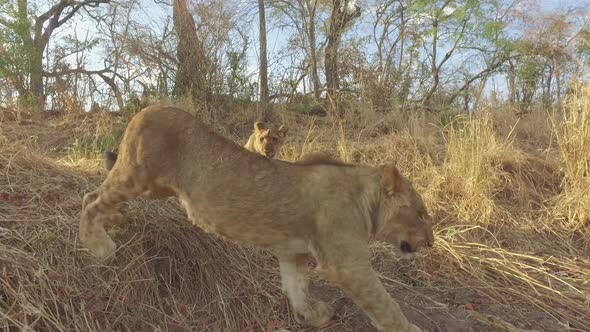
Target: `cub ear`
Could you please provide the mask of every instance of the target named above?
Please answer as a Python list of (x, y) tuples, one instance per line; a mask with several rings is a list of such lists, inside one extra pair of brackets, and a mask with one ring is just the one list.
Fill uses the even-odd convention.
[(382, 175), (381, 186), (383, 191), (387, 194), (391, 196), (395, 193), (404, 192), (402, 176), (399, 171), (394, 164), (389, 164), (382, 166), (382, 170), (383, 174)]
[(256, 121), (254, 124), (254, 130), (257, 131), (261, 131), (267, 129), (266, 125), (265, 123)]
[(284, 126), (286, 125), (282, 125), (278, 128), (278, 132), (284, 137), (285, 137), (288, 131), (288, 127)]

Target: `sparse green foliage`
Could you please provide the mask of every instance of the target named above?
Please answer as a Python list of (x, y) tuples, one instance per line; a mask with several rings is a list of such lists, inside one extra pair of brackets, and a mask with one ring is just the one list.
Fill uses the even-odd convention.
[(0, 24), (0, 76), (6, 77), (17, 91), (21, 97), (21, 106), (26, 106), (26, 100), (29, 98), (28, 93), (29, 79), (32, 66), (31, 59), (32, 46), (30, 43), (30, 37), (27, 39), (30, 32), (30, 23), (26, 13), (19, 13), (15, 6), (6, 2), (0, 6), (3, 11), (15, 19), (11, 22), (6, 21), (5, 24)]

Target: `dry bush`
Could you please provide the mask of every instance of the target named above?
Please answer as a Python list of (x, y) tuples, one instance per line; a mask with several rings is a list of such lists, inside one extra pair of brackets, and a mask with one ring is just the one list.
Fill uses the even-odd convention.
[(492, 161), (498, 156), (507, 156), (510, 152), (506, 144), (497, 139), (492, 125), (492, 121), (486, 113), (480, 118), (471, 119), (464, 117), (458, 117), (447, 126), (447, 138), (448, 142), (444, 176), (445, 180), (440, 183), (445, 192), (441, 195), (449, 194), (446, 198), (457, 202), (455, 214), (460, 222), (470, 222), (477, 223), (483, 220), (492, 220), (496, 219), (497, 206), (492, 198), (492, 193), (498, 182), (498, 175), (495, 171)]
[(568, 96), (565, 103), (565, 110), (560, 123), (554, 123), (554, 128), (559, 148), (564, 175), (563, 192), (556, 200), (554, 209), (555, 214), (564, 223), (566, 228), (575, 231), (580, 231), (587, 236), (590, 225), (590, 195), (589, 191), (590, 185), (590, 85), (577, 84), (573, 93)]
[(549, 150), (554, 142), (554, 136), (552, 128), (552, 122), (558, 120), (552, 113), (540, 109), (530, 113), (519, 115), (511, 109), (507, 107), (498, 107), (489, 113), (493, 120), (495, 130), (500, 137), (513, 137), (518, 146), (528, 151), (545, 152)]
[(73, 129), (76, 138), (69, 148), (68, 154), (72, 160), (91, 159), (101, 159), (104, 151), (111, 150), (117, 148), (127, 124), (129, 118), (125, 117), (115, 117), (105, 112), (90, 115), (78, 121), (70, 121), (66, 120), (66, 124), (77, 123), (77, 127)]

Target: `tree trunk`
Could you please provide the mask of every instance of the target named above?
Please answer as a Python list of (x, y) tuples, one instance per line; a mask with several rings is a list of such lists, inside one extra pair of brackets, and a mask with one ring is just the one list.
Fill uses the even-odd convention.
[(405, 48), (405, 40), (406, 36), (405, 31), (405, 27), (406, 29), (405, 22), (404, 10), (403, 7), (400, 13), (400, 23), (399, 27), (400, 41), (400, 46), (399, 57), (398, 70), (400, 74), (400, 76), (403, 71), (403, 59)]
[(16, 32), (22, 40), (24, 49), (26, 54), (22, 56), (28, 60), (27, 65), (29, 70), (28, 87), (24, 89), (23, 94), (19, 93), (20, 106), (24, 107), (33, 112), (38, 112), (43, 111), (45, 98), (44, 93), (42, 70), (43, 70), (43, 53), (46, 45), (43, 41), (42, 36), (42, 26), (36, 26), (31, 37), (31, 27), (28, 9), (28, 2), (25, 0), (17, 0), (18, 15), (18, 24), (23, 26), (19, 29), (14, 28)]
[(105, 73), (101, 73), (97, 75), (99, 75), (107, 85), (109, 85), (115, 96), (119, 110), (121, 113), (125, 111), (125, 106), (124, 102), (123, 97), (113, 78), (108, 77)]
[(308, 27), (309, 40), (311, 73), (311, 77), (313, 86), (314, 94), (316, 100), (320, 100), (321, 88), (321, 84), (319, 79), (317, 61), (316, 43), (315, 24), (315, 14), (316, 10), (317, 0), (313, 0), (313, 5), (307, 0), (307, 4), (309, 16), (309, 29)]
[(463, 105), (464, 111), (465, 113), (469, 113), (469, 96), (470, 90), (469, 92), (470, 87), (470, 83), (468, 82), (466, 82), (466, 88), (463, 93)]
[(43, 80), (42, 71), (43, 73), (43, 50), (45, 49), (45, 45), (35, 45), (31, 53), (30, 64), (31, 66), (29, 86), (30, 92), (29, 100), (31, 109), (31, 111), (36, 112), (41, 112), (44, 110), (45, 102), (45, 98)]
[(436, 18), (433, 24), (433, 29), (432, 52), (431, 69), (433, 78), (433, 82), (431, 87), (428, 91), (423, 99), (423, 106), (427, 107), (431, 107), (432, 101), (433, 96), (437, 89), (439, 84), (439, 68), (437, 65), (437, 53), (438, 31), (438, 22)]
[(550, 108), (552, 103), (551, 88), (554, 70), (553, 66), (551, 66), (547, 75), (546, 86), (544, 90), (543, 88), (543, 101), (544, 107), (548, 109)]
[(554, 65), (556, 84), (556, 90), (557, 104), (557, 108), (558, 112), (560, 112), (562, 108), (561, 89), (561, 78), (559, 64), (558, 62), (555, 58), (553, 59)]
[(517, 101), (516, 82), (516, 77), (515, 68), (513, 63), (510, 59), (508, 62), (509, 66), (508, 73), (508, 81), (509, 97), (509, 101), (512, 106), (516, 105)]
[(262, 104), (262, 115), (263, 121), (268, 121), (269, 115), (269, 103), (268, 73), (267, 54), (267, 41), (266, 34), (265, 13), (264, 0), (258, 0), (259, 18), (260, 59), (260, 71), (259, 75), (260, 83), (260, 100)]
[(479, 87), (472, 106), (472, 112), (473, 112), (477, 111), (479, 103), (483, 94), (483, 92), (487, 83), (489, 75), (488, 74), (484, 74), (486, 75), (484, 76), (479, 84)]
[(326, 75), (327, 91), (331, 115), (332, 114), (339, 117), (342, 116), (342, 111), (339, 106), (339, 83), (338, 60), (338, 49), (344, 29), (347, 23), (360, 15), (360, 7), (357, 6), (355, 11), (351, 13), (347, 12), (348, 0), (341, 1), (339, 0), (332, 0), (332, 10), (330, 18), (330, 23), (327, 35), (327, 43), (325, 51), (325, 69)]
[(179, 64), (178, 65), (174, 90), (175, 95), (179, 96), (190, 93), (194, 102), (203, 103), (205, 108), (209, 107), (206, 88), (206, 56), (202, 44), (198, 38), (194, 21), (192, 16), (188, 10), (186, 0), (174, 0), (173, 5), (173, 16), (174, 28), (178, 37), (177, 55)]
[(334, 0), (333, 5), (330, 24), (327, 36), (327, 44), (325, 50), (325, 58), (324, 62), (326, 79), (327, 95), (329, 103), (329, 109), (332, 115), (336, 116), (340, 116), (339, 111), (338, 98), (339, 82), (337, 62), (338, 61), (337, 52), (339, 41), (339, 36), (337, 27), (339, 18), (340, 9), (340, 1)]

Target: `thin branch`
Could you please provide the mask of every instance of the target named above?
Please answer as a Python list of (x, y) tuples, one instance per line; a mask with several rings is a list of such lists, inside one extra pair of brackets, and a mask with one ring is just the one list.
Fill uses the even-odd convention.
[(107, 73), (112, 73), (112, 70), (107, 68), (99, 70), (89, 70), (82, 68), (76, 68), (72, 69), (68, 69), (57, 71), (50, 72), (44, 71), (43, 72), (43, 76), (46, 77), (60, 77), (69, 75), (74, 74), (97, 75), (103, 75)]
[(14, 29), (15, 27), (15, 26), (14, 22), (10, 22), (6, 20), (1, 17), (0, 18), (0, 24), (1, 24), (11, 29)]
[(446, 53), (443, 59), (439, 64), (437, 69), (440, 70), (442, 66), (452, 55), (457, 48), (457, 47), (459, 43), (463, 38), (467, 22), (468, 22), (469, 18), (470, 15), (467, 15), (463, 21), (461, 27), (461, 31), (459, 35), (455, 41), (452, 48)]
[(66, 6), (68, 5), (69, 1), (67, 0), (62, 0), (56, 4), (49, 9), (49, 10), (37, 17), (36, 21), (42, 24), (49, 19), (57, 14), (61, 13)]

